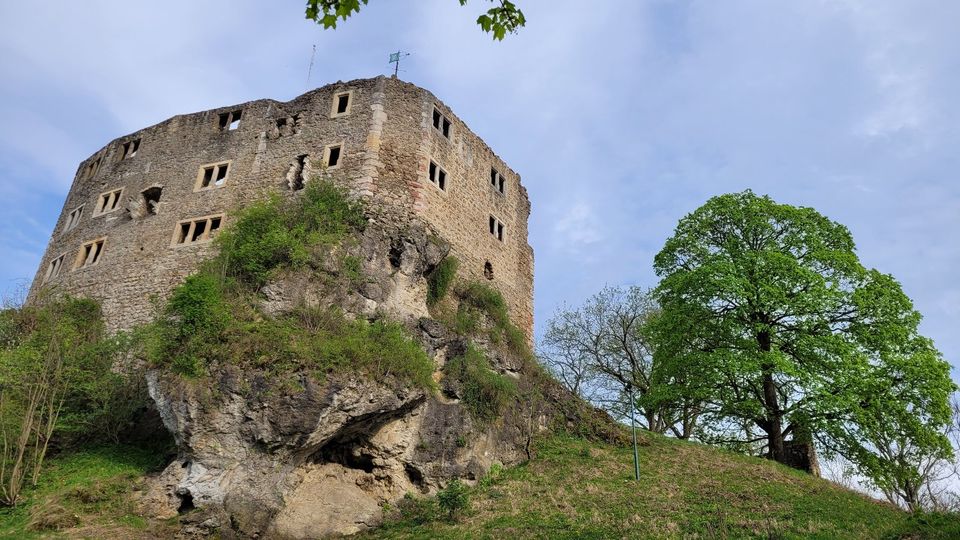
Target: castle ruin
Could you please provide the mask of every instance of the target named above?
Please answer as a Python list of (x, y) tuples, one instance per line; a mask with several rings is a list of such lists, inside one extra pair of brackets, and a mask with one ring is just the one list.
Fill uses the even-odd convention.
[(127, 328), (152, 319), (152, 297), (164, 297), (210, 255), (211, 241), (220, 229), (229, 225), (232, 213), (273, 193), (294, 194), (321, 171), (367, 201), (372, 217), (402, 223), (418, 218), (449, 244), (464, 277), (490, 282), (506, 299), (513, 321), (532, 338), (533, 252), (526, 239), (530, 202), (518, 176), (474, 133), (430, 92), (406, 82), (384, 76), (325, 85), (285, 103), (267, 99), (176, 117), (112, 141), (81, 164), (30, 290), (31, 299), (44, 287), (100, 300), (109, 328)]

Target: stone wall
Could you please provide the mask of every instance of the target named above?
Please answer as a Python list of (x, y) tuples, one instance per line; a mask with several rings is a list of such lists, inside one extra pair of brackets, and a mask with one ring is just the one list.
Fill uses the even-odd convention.
[[(209, 255), (209, 239), (177, 244), (181, 221), (222, 214), (225, 226), (238, 209), (273, 192), (296, 196), (290, 185), (323, 170), (329, 146), (341, 145), (340, 163), (324, 172), (372, 202), (373, 218), (400, 222), (420, 218), (452, 245), (453, 252), (461, 261), (461, 275), (490, 282), (503, 293), (516, 323), (531, 337), (533, 328), (532, 301), (533, 256), (526, 237), (530, 203), (518, 176), (432, 94), (407, 82), (380, 77), (324, 86), (285, 103), (265, 100), (175, 117), (112, 142), (81, 164), (31, 288), (30, 299), (44, 287), (100, 299), (110, 328), (125, 328), (151, 319), (154, 297), (162, 299)], [(222, 185), (198, 190), (206, 164), (229, 163), (228, 174)], [(84, 243), (105, 238), (97, 263), (80, 267)], [(426, 177), (431, 159), (448, 172), (443, 192)], [(101, 194), (123, 189), (115, 209), (97, 214)], [(434, 107), (450, 122), (449, 137), (433, 127)], [(491, 214), (504, 224), (503, 242), (490, 234), (487, 223)], [(506, 178), (503, 195), (489, 181), (492, 166)], [(156, 206), (144, 199), (143, 191), (156, 187), (163, 189)], [(63, 255), (59, 275), (45, 280), (51, 262)], [(71, 212), (82, 205), (84, 210), (76, 225), (66, 231)], [(337, 114), (338, 97), (348, 92), (348, 110)], [(236, 111), (242, 111), (236, 129), (228, 129)]]

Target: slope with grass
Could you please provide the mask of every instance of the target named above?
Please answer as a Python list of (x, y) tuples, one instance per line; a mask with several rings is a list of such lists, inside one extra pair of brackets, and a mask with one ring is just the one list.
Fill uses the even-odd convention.
[(470, 493), (471, 505), (455, 520), (444, 519), (432, 499), (406, 499), (394, 512), (394, 519), (367, 538), (735, 538), (960, 538), (960, 517), (934, 515), (912, 516), (894, 507), (778, 464), (699, 445), (647, 434), (640, 449), (641, 481), (633, 479), (632, 450), (560, 436), (540, 441), (536, 459), (482, 480)]
[(146, 474), (166, 464), (164, 449), (116, 445), (87, 449), (51, 458), (36, 487), (27, 489), (21, 502), (17, 507), (0, 509), (0, 539), (20, 539), (58, 537), (73, 538), (105, 538), (122, 539), (170, 537), (177, 531), (176, 523), (147, 520), (139, 514), (136, 502)]

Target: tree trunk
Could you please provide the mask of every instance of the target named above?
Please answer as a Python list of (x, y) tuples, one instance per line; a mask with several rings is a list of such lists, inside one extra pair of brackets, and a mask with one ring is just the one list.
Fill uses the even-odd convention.
[[(784, 441), (782, 412), (780, 408), (776, 384), (773, 377), (773, 366), (765, 362), (761, 366), (763, 378), (763, 389), (764, 405), (766, 410), (767, 422), (768, 448), (770, 458), (780, 463), (787, 463)], [(756, 336), (761, 352), (765, 354), (771, 352), (771, 337), (768, 331), (762, 331)]]

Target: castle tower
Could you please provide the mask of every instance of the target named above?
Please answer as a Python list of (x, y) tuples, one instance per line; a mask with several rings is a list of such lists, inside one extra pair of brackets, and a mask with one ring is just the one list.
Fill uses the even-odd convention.
[(153, 296), (163, 298), (210, 255), (211, 240), (238, 209), (269, 194), (295, 192), (320, 168), (364, 198), (388, 219), (419, 218), (450, 244), (452, 252), (460, 261), (460, 275), (488, 282), (503, 293), (514, 322), (532, 337), (533, 253), (526, 237), (530, 203), (519, 177), (492, 150), (429, 91), (396, 79), (380, 77), (322, 86), (285, 103), (265, 99), (173, 118), (112, 141), (80, 165), (30, 291), (31, 299), (43, 286), (100, 300), (110, 328), (126, 328), (151, 320)]

